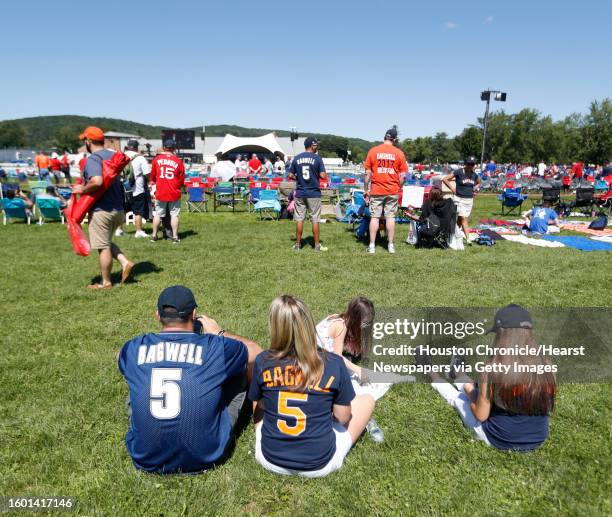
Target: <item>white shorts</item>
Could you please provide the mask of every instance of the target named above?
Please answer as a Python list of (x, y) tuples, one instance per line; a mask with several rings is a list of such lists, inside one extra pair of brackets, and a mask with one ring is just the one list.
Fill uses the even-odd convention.
[(261, 433), (262, 421), (256, 425), (256, 452), (255, 456), (258, 463), (267, 470), (277, 474), (288, 475), (297, 475), (310, 478), (323, 477), (341, 468), (343, 464), (344, 459), (352, 447), (352, 441), (351, 436), (347, 429), (338, 422), (333, 422), (333, 428), (336, 440), (336, 450), (333, 456), (328, 463), (321, 469), (313, 471), (302, 471), (284, 468), (273, 464), (266, 460), (262, 452), (261, 445)]
[(171, 202), (166, 202), (157, 200), (155, 204), (155, 213), (158, 217), (163, 218), (166, 216), (167, 210), (169, 210), (171, 216), (178, 216), (180, 212), (181, 206), (181, 199)]
[(453, 200), (457, 207), (457, 215), (461, 217), (469, 217), (471, 213), (473, 205), (473, 198), (465, 198), (454, 196)]

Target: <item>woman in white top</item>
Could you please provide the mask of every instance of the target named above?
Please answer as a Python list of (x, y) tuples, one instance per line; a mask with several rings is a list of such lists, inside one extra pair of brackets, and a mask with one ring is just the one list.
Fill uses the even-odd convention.
[[(370, 394), (376, 399), (380, 398), (389, 388), (392, 384), (380, 384), (363, 386), (367, 381), (367, 372), (354, 362), (360, 359), (369, 346), (371, 338), (371, 331), (375, 312), (372, 301), (364, 297), (357, 297), (350, 300), (345, 312), (328, 316), (316, 326), (317, 334), (317, 342), (319, 347), (343, 357), (345, 364), (351, 375), (355, 391), (361, 394)], [(373, 418), (367, 424), (366, 429), (374, 441), (380, 443), (384, 442), (384, 434)]]
[(361, 358), (364, 347), (368, 345), (371, 338), (371, 328), (374, 317), (374, 305), (367, 297), (356, 297), (349, 301), (347, 308), (344, 313), (330, 315), (317, 325), (318, 345), (322, 348), (343, 357), (346, 365), (350, 372), (361, 379), (362, 375), (361, 367), (353, 363)]

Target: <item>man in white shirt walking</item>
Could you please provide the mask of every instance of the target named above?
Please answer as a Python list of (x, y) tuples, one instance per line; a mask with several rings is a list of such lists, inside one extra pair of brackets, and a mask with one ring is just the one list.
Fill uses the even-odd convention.
[(129, 140), (126, 146), (126, 154), (131, 160), (131, 164), (133, 179), (133, 189), (132, 210), (134, 214), (134, 220), (136, 229), (135, 238), (146, 238), (150, 236), (142, 230), (142, 220), (150, 218), (150, 209), (151, 201), (148, 189), (148, 177), (151, 171), (151, 166), (143, 155), (139, 154), (138, 149), (139, 145), (137, 140)]

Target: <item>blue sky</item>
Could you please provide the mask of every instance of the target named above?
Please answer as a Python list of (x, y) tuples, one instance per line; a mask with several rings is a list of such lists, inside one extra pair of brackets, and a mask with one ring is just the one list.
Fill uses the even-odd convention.
[(108, 1), (95, 3), (56, 0), (40, 2), (24, 0), (3, 4), (0, 34), (0, 119), (59, 114), (106, 116), (177, 127), (226, 123), (251, 127), (290, 128), (374, 139), (381, 138), (388, 126), (397, 123), (403, 137), (431, 135), (440, 130), (454, 135), (484, 113), (478, 92), (488, 87), (508, 91), (508, 103), (494, 106), (513, 113), (528, 106), (559, 119), (574, 111), (586, 112), (591, 101), (612, 96), (612, 2), (608, 0), (571, 2), (545, 0), (490, 2), (475, 0), (435, 1), (265, 1)]

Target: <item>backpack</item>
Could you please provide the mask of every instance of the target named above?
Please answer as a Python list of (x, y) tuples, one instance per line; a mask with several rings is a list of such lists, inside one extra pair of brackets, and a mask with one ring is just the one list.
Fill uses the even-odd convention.
[(591, 222), (588, 228), (591, 229), (598, 230), (602, 230), (606, 229), (608, 223), (608, 219), (606, 215), (601, 215)]
[(425, 220), (421, 222), (419, 232), (421, 237), (428, 239), (432, 239), (438, 236), (441, 230), (441, 224), (440, 219), (436, 215), (432, 213)]
[(479, 245), (483, 245), (489, 247), (494, 245), (495, 244), (495, 240), (493, 239), (488, 235), (481, 234), (474, 242)]

